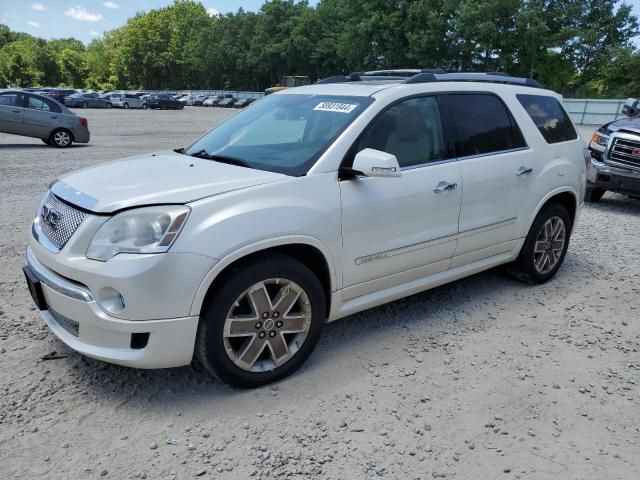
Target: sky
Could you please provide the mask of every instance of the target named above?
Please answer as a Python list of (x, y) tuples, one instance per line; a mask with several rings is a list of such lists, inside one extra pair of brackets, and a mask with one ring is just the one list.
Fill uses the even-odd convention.
[[(173, 4), (173, 0), (41, 0), (37, 1), (25, 0), (0, 0), (0, 23), (8, 25), (11, 30), (25, 32), (45, 39), (74, 37), (87, 43), (104, 32), (119, 27), (138, 12)], [(257, 11), (265, 0), (201, 0), (202, 4), (213, 13), (217, 12), (221, 13), (236, 12), (240, 6), (246, 10)]]
[[(173, 4), (173, 0), (42, 0), (38, 1), (24, 0), (0, 0), (0, 22), (9, 26), (12, 30), (25, 32), (48, 39), (74, 37), (87, 43), (104, 32), (121, 26), (138, 11), (144, 11)], [(240, 6), (246, 10), (257, 11), (265, 0), (200, 0), (212, 14), (217, 12), (221, 13), (236, 12)], [(633, 8), (635, 15), (640, 16), (640, 0), (626, 0)], [(318, 3), (312, 0), (312, 4)]]

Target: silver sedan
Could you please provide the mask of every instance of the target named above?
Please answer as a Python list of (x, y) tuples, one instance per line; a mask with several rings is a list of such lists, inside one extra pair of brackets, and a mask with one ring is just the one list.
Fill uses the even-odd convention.
[(0, 91), (0, 132), (30, 137), (40, 138), (44, 143), (61, 148), (66, 148), (74, 142), (81, 143), (87, 143), (91, 140), (87, 119), (77, 115), (55, 100), (33, 93), (16, 90)]

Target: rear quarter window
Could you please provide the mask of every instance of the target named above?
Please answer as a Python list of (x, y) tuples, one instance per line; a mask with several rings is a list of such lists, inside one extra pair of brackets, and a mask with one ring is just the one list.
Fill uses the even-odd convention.
[(517, 98), (535, 124), (547, 143), (551, 144), (574, 140), (578, 138), (577, 133), (568, 115), (560, 103), (556, 98), (548, 96), (519, 94)]

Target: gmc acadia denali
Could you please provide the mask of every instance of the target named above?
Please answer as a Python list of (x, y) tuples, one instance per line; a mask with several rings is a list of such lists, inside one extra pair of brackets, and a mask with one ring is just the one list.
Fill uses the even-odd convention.
[(533, 284), (550, 280), (562, 264), (585, 192), (587, 152), (558, 96), (532, 80), (499, 75), (419, 71), (375, 72), (332, 77), (313, 85), (284, 90), (252, 104), (182, 149), (151, 153), (77, 171), (53, 181), (34, 218), (24, 270), (30, 290), (46, 324), (67, 345), (86, 356), (141, 369), (188, 365), (194, 357), (221, 380), (240, 387), (254, 387), (288, 376), (306, 360), (318, 342), (324, 323), (501, 265), (519, 279)]

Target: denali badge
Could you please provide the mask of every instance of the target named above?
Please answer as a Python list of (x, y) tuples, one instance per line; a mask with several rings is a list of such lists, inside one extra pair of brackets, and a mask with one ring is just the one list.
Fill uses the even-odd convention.
[(53, 209), (50, 205), (45, 204), (42, 208), (40, 215), (42, 221), (49, 226), (52, 230), (56, 230), (60, 223), (61, 218), (61, 214)]

